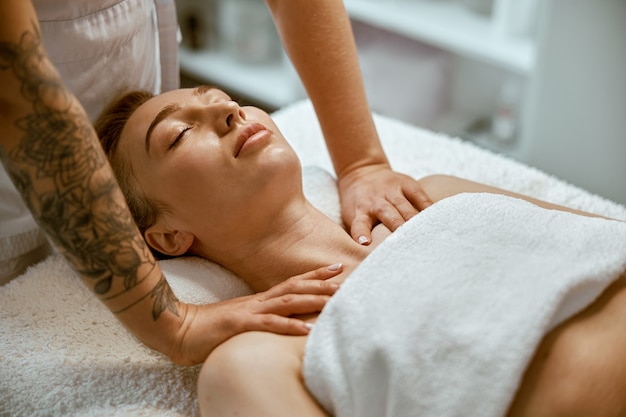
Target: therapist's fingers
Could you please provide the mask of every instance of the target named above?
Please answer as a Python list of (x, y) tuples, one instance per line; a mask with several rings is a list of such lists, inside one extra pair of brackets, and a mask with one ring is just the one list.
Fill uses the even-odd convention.
[[(400, 180), (396, 187), (392, 187), (387, 190), (386, 199), (395, 209), (381, 210), (378, 219), (393, 231), (414, 216), (420, 211), (432, 205), (431, 199), (423, 189), (418, 181), (408, 176), (399, 174), (397, 175)], [(397, 214), (401, 216), (404, 221), (399, 221)]]
[(263, 292), (256, 295), (259, 300), (266, 301), (276, 297), (292, 294), (305, 294), (332, 295), (340, 287), (336, 282), (327, 282), (327, 280), (340, 274), (343, 270), (343, 266), (340, 262), (331, 265), (319, 268), (309, 272), (292, 277)]
[[(382, 201), (376, 205), (374, 214), (379, 222), (384, 224), (389, 230), (394, 231), (417, 212), (410, 204), (406, 199), (402, 197), (402, 202), (400, 201), (400, 197), (394, 196), (392, 197), (387, 197), (387, 199)], [(408, 218), (405, 218), (398, 209), (398, 206), (404, 206), (404, 209), (407, 213)]]
[(277, 315), (287, 317), (297, 315), (313, 314), (321, 312), (324, 307), (331, 296), (327, 295), (301, 294), (289, 294), (273, 298), (264, 302), (258, 306), (256, 314), (264, 314)]
[(296, 318), (270, 314), (265, 314), (261, 315), (256, 315), (254, 318), (247, 321), (246, 331), (261, 331), (270, 332), (278, 334), (299, 336), (308, 334), (312, 328), (312, 324)]
[(343, 271), (343, 263), (336, 263), (322, 267), (316, 269), (302, 274), (297, 275), (291, 278), (291, 280), (326, 280), (335, 276), (339, 274)]
[[(379, 220), (393, 231), (418, 213), (419, 211), (416, 207), (405, 195), (401, 189), (392, 194), (387, 196), (387, 200), (393, 208), (382, 212)], [(383, 217), (388, 216), (387, 219)]]
[(365, 212), (357, 212), (352, 222), (350, 229), (350, 233), (352, 238), (357, 242), (362, 245), (369, 245), (372, 239), (371, 236), (371, 231), (375, 225), (378, 221), (375, 216), (373, 216)]
[(370, 207), (368, 212), (359, 211), (355, 216), (350, 229), (350, 234), (354, 240), (363, 245), (368, 245), (371, 241), (371, 234), (372, 230), (376, 224), (381, 223), (386, 226), (389, 230), (394, 231), (412, 217), (418, 212), (405, 197), (394, 196), (391, 200), (384, 198), (380, 198), (374, 203)]
[(369, 218), (374, 220), (372, 226), (379, 222), (385, 225), (389, 230), (394, 231), (422, 210), (432, 205), (432, 201), (416, 180), (407, 176), (397, 176), (403, 180), (397, 186), (388, 188), (383, 199), (378, 199), (371, 210)]
[(410, 177), (407, 181), (403, 182), (402, 187), (403, 194), (413, 207), (420, 211), (425, 209), (432, 205), (433, 201), (424, 190), (418, 181), (411, 178)]
[(361, 212), (357, 213), (352, 223), (350, 231), (352, 238), (359, 243), (365, 245), (371, 243), (371, 232), (373, 228), (377, 223), (381, 223), (386, 226), (389, 230), (394, 231), (412, 217), (419, 212), (406, 197), (398, 190), (396, 193), (379, 200), (374, 204), (369, 213)]

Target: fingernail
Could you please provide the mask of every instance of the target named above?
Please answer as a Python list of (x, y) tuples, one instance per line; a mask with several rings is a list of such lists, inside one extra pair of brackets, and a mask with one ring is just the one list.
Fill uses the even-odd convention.
[(369, 243), (369, 238), (368, 238), (365, 236), (360, 236), (358, 239), (358, 243), (362, 245)]
[(308, 330), (312, 330), (314, 325), (312, 324), (314, 323), (304, 323), (304, 325)]
[(337, 271), (342, 267), (342, 263), (337, 263), (329, 266), (326, 268), (330, 271)]

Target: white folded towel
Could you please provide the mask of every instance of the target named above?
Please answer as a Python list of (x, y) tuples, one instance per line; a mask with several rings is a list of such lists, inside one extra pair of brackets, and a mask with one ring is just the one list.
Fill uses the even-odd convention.
[(543, 209), (522, 200), (491, 194), (463, 194), (441, 201), (412, 219), (383, 242), (352, 274), (322, 312), (308, 340), (304, 362), (305, 382), (316, 398), (336, 417), (401, 417), (428, 416), (499, 417), (505, 413), (536, 347), (546, 332), (593, 301), (626, 268), (626, 223)]

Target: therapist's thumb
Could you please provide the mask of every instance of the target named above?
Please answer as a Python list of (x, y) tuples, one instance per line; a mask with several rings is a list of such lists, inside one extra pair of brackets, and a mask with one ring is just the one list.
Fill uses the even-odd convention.
[(374, 223), (374, 219), (367, 215), (363, 213), (356, 215), (353, 221), (350, 229), (352, 238), (358, 243), (362, 245), (369, 245), (371, 242), (371, 231), (373, 227)]

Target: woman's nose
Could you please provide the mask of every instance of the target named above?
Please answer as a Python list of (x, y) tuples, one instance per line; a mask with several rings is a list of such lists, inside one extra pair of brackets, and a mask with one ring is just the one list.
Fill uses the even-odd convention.
[(218, 136), (224, 136), (240, 122), (245, 120), (245, 113), (241, 107), (234, 101), (226, 101), (222, 102), (212, 104), (213, 109), (208, 110), (214, 115), (214, 123)]

